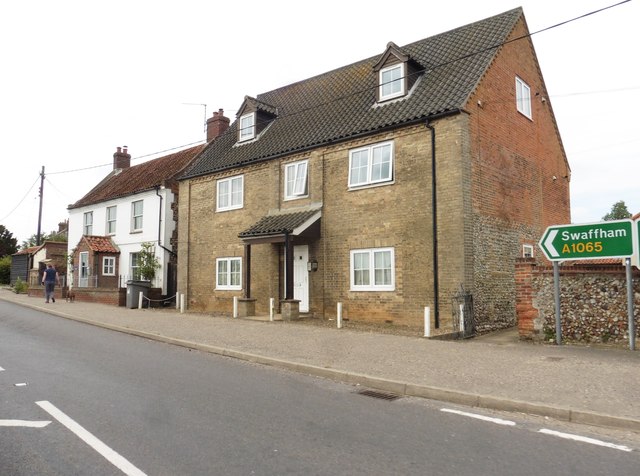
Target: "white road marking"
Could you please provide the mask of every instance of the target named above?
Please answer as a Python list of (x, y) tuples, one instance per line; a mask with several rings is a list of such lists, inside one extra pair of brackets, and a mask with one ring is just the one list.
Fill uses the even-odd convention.
[(486, 421), (501, 425), (510, 426), (515, 426), (516, 424), (515, 422), (501, 419), (497, 418), (489, 417), (482, 415), (471, 413), (450, 409), (443, 408), (440, 411), (444, 412), (456, 414), (473, 418), (484, 421)]
[(4, 371), (5, 369), (1, 367), (0, 366), (0, 371)]
[(123, 457), (105, 444), (65, 414), (48, 401), (34, 402), (38, 405), (63, 425), (86, 443), (125, 474), (129, 476), (146, 476), (146, 474), (136, 467)]
[(15, 420), (0, 420), (0, 427), (21, 427), (38, 428), (42, 428), (50, 424), (52, 421), (37, 421)]
[(27, 386), (27, 383), (15, 383), (14, 386), (18, 387)]
[(631, 452), (633, 450), (627, 446), (619, 445), (587, 437), (565, 433), (547, 429), (540, 429), (539, 432), (541, 433), (581, 442), (587, 443), (610, 448), (619, 450), (627, 452)]

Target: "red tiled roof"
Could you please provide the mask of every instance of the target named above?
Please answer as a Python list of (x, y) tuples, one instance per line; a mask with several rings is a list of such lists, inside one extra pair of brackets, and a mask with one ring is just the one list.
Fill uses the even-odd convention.
[(32, 254), (34, 253), (40, 249), (42, 245), (38, 246), (29, 247), (21, 250), (13, 254), (16, 255)]
[(173, 179), (182, 172), (203, 149), (205, 144), (193, 147), (134, 166), (122, 170), (117, 174), (113, 171), (95, 187), (82, 198), (67, 208), (71, 209), (76, 208), (122, 197), (149, 190), (161, 185), (166, 181)]
[(90, 249), (95, 252), (100, 253), (120, 253), (119, 249), (115, 246), (110, 237), (102, 236), (85, 235), (82, 239), (86, 241)]

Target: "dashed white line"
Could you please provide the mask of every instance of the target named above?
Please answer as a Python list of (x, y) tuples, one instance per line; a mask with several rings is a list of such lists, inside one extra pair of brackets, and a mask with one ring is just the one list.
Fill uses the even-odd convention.
[(596, 445), (619, 450), (631, 453), (632, 449), (626, 446), (611, 443), (587, 437), (571, 434), (556, 431), (542, 428), (538, 432), (562, 438)]
[(102, 456), (128, 476), (146, 476), (146, 474), (132, 464), (127, 460), (81, 426), (48, 401), (34, 402), (43, 409), (91, 447)]
[(37, 428), (41, 428), (45, 427), (51, 423), (51, 421), (37, 421), (15, 420), (0, 420), (0, 427), (22, 427)]
[(485, 421), (491, 422), (497, 424), (507, 426), (515, 426), (516, 424), (515, 422), (507, 420), (485, 416), (483, 415), (465, 412), (446, 408), (442, 408), (441, 411), (444, 412), (456, 414), (469, 417), (480, 420)]
[(4, 371), (5, 369), (1, 367), (0, 366), (0, 371)]

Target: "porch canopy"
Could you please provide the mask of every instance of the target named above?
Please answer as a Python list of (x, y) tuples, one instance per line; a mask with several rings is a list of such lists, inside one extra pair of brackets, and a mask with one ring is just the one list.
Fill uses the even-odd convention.
[(284, 243), (285, 257), (285, 299), (289, 300), (293, 299), (293, 246), (294, 242), (313, 241), (320, 237), (320, 228), (321, 208), (309, 210), (274, 214), (265, 216), (249, 228), (238, 235), (243, 241), (245, 245), (245, 251), (244, 290), (245, 298), (251, 298), (250, 286), (251, 264), (251, 245), (267, 243)]

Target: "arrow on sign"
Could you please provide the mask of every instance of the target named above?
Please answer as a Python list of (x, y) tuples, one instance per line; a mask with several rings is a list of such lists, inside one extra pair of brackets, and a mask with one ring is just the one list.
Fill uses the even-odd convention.
[(559, 253), (553, 245), (553, 241), (555, 238), (559, 231), (560, 230), (551, 230), (549, 233), (547, 238), (545, 239), (544, 244), (546, 248), (551, 256), (551, 257), (555, 258), (559, 256)]

